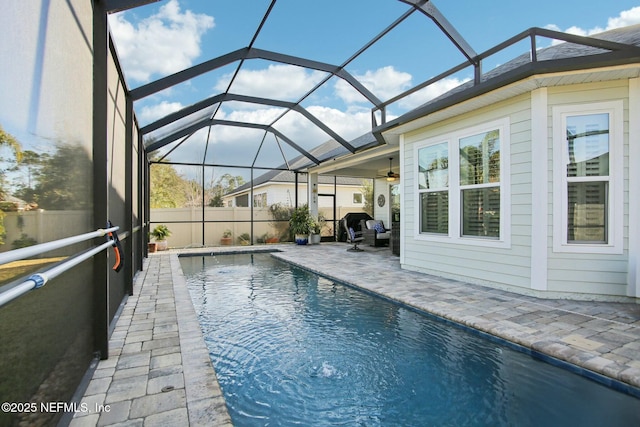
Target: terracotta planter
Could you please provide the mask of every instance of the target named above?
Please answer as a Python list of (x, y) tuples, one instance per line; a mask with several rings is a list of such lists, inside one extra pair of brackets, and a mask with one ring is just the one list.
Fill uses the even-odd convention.
[(223, 245), (231, 245), (232, 243), (232, 237), (222, 237), (220, 240), (220, 244)]
[(265, 240), (267, 241), (265, 243), (269, 244), (278, 243), (279, 243), (279, 238), (277, 237), (272, 237)]
[(155, 253), (157, 250), (157, 243), (153, 242), (149, 242), (151, 243), (148, 243), (148, 252), (151, 253)]

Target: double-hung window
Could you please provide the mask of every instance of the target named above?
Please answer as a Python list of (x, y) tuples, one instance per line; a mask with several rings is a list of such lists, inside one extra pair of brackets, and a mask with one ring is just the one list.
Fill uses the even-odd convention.
[(449, 147), (446, 141), (418, 149), (418, 177), (420, 212), (420, 224), (419, 229), (421, 233), (427, 233), (448, 234), (449, 230)]
[(470, 236), (490, 238), (500, 238), (500, 218), (501, 208), (500, 185), (500, 132), (496, 129), (490, 130), (459, 139), (460, 179), (462, 236)]
[(417, 162), (417, 199), (419, 211), (416, 238), (421, 239), (455, 239), (458, 243), (509, 246), (508, 217), (508, 184), (504, 181), (508, 179), (508, 168), (503, 159), (508, 159), (508, 138), (509, 122), (507, 118), (472, 128), (464, 129), (416, 144), (415, 155)]
[(621, 184), (622, 156), (622, 102), (607, 102), (603, 103), (574, 106), (560, 106), (554, 108), (554, 179), (557, 184), (554, 187), (554, 250), (559, 251), (584, 252), (602, 252), (621, 253), (622, 217), (622, 188)]

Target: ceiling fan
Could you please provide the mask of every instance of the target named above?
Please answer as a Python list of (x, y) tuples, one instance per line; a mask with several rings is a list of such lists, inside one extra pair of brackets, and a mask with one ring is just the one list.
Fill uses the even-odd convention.
[(395, 181), (395, 180), (400, 178), (400, 174), (396, 173), (392, 171), (392, 157), (390, 157), (389, 160), (390, 164), (389, 168), (389, 172), (386, 175), (387, 182), (388, 181)]

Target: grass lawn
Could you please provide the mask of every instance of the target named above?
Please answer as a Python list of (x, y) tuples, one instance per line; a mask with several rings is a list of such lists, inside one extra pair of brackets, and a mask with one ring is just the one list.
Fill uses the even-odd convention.
[(65, 257), (56, 257), (52, 258), (33, 259), (14, 261), (0, 266), (0, 286), (12, 281), (20, 277), (37, 271), (49, 265), (65, 259)]

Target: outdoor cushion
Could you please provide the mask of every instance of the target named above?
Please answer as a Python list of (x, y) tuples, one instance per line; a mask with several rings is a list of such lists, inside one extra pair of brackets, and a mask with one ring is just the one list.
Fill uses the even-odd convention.
[(375, 223), (373, 228), (379, 233), (383, 233), (386, 231), (382, 222), (383, 221), (379, 221)]
[(366, 228), (370, 230), (373, 230), (376, 223), (382, 223), (382, 221), (378, 220), (370, 219), (372, 220), (366, 220), (365, 223)]

